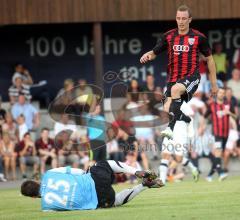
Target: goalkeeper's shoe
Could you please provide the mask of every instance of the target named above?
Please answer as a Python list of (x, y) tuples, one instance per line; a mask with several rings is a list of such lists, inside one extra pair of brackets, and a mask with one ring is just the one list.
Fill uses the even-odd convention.
[(199, 176), (200, 174), (198, 170), (196, 169), (192, 171), (192, 175), (195, 182), (197, 182), (199, 180)]
[(136, 171), (135, 176), (137, 176), (139, 178), (148, 178), (149, 180), (153, 180), (157, 178), (157, 176), (155, 172), (153, 171), (148, 170), (144, 171)]
[(153, 180), (151, 180), (147, 178), (143, 178), (142, 185), (147, 187), (150, 188), (159, 188), (164, 186), (163, 182), (158, 178)]

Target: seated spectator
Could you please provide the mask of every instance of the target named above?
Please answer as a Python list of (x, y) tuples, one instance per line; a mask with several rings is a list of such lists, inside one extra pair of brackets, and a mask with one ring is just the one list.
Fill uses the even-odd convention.
[(58, 93), (56, 97), (56, 99), (60, 98), (61, 96), (61, 99), (59, 99), (59, 104), (61, 104), (67, 106), (74, 100), (74, 95), (75, 95), (73, 91), (74, 87), (74, 81), (71, 79), (65, 79), (64, 82), (64, 86)]
[(232, 73), (232, 77), (227, 83), (227, 87), (231, 88), (234, 96), (237, 98), (238, 102), (239, 105), (240, 101), (240, 69), (233, 69)]
[(10, 174), (9, 169), (11, 169), (12, 175), (12, 180), (16, 180), (16, 155), (14, 151), (15, 147), (15, 146), (14, 142), (10, 139), (10, 135), (7, 133), (3, 133), (3, 136), (1, 141), (0, 142), (0, 148), (1, 154), (3, 158), (5, 171), (6, 178), (9, 180), (10, 178)]
[(161, 87), (156, 87), (154, 91), (153, 96), (152, 98), (148, 104), (150, 112), (154, 115), (158, 115), (159, 114), (159, 110), (162, 110), (163, 108), (163, 103), (164, 103), (162, 90)]
[(62, 131), (62, 132), (58, 134), (56, 138), (58, 145), (57, 144), (58, 150), (58, 160), (59, 164), (57, 164), (61, 167), (66, 165), (66, 163), (70, 164), (73, 168), (78, 168), (80, 160), (76, 143), (75, 141), (70, 139), (70, 136), (68, 132), (64, 131)]
[(7, 181), (4, 176), (3, 169), (3, 163), (2, 165), (3, 161), (2, 156), (0, 151), (0, 182), (6, 182)]
[(93, 153), (91, 149), (90, 143), (87, 137), (87, 136), (84, 135), (80, 137), (80, 141), (78, 149), (79, 149), (79, 151), (78, 153), (80, 157), (80, 165), (84, 168), (82, 169), (86, 170), (90, 167), (89, 166), (93, 165)]
[(26, 103), (25, 98), (26, 97), (22, 94), (20, 94), (18, 98), (18, 102), (13, 105), (12, 108), (11, 112), (15, 120), (22, 114), (24, 115), (27, 127), (28, 127), (28, 130), (30, 130), (38, 128), (40, 122), (39, 119), (39, 114), (37, 110), (32, 104), (28, 103)]
[(233, 106), (234, 110), (234, 114), (238, 115), (239, 113), (238, 105), (238, 101), (234, 95), (233, 97), (233, 93), (232, 88), (227, 87), (226, 90), (226, 102), (231, 106)]
[(216, 66), (217, 75), (217, 79), (221, 80), (224, 83), (224, 87), (226, 87), (227, 75), (228, 62), (226, 53), (223, 52), (223, 48), (221, 43), (216, 43), (214, 46), (215, 53), (213, 54), (213, 58), (215, 62)]
[(21, 76), (16, 76), (15, 79), (14, 83), (8, 90), (10, 102), (12, 105), (16, 103), (18, 100), (20, 94), (24, 95), (26, 101), (29, 102), (30, 102), (32, 97), (30, 91), (30, 86), (23, 83)]
[[(17, 144), (19, 139), (18, 134), (19, 136), (19, 131), (17, 125), (14, 121), (12, 116), (10, 112), (7, 112), (5, 116), (5, 120), (2, 126), (2, 129), (3, 133), (8, 133), (10, 136), (11, 141), (12, 141), (16, 144)], [(28, 131), (26, 126), (26, 129), (23, 130), (24, 134)]]
[(25, 122), (25, 118), (24, 115), (20, 114), (22, 115), (19, 115), (17, 119), (18, 129), (18, 135), (19, 133), (18, 137), (19, 141), (22, 141), (24, 137), (25, 134), (29, 131)]
[[(135, 153), (131, 151), (129, 151), (126, 156), (126, 160), (125, 163), (129, 166), (136, 168), (138, 170), (142, 170), (142, 168), (138, 161), (137, 160)], [(131, 175), (127, 174), (126, 177), (127, 175), (128, 181), (126, 182), (133, 184), (137, 183), (138, 181), (136, 176), (135, 175)]]
[(54, 145), (54, 141), (49, 137), (49, 129), (47, 128), (42, 128), (41, 132), (41, 136), (35, 143), (38, 153), (39, 151), (41, 165), (40, 170), (42, 175), (45, 171), (45, 168), (47, 160), (50, 159), (51, 159), (51, 164), (52, 168), (56, 168), (57, 166), (57, 155), (56, 150)]
[[(149, 112), (148, 107), (147, 105), (144, 105), (139, 108), (140, 110), (140, 115), (136, 116), (133, 117), (132, 120), (134, 123), (135, 128), (136, 126), (136, 138), (141, 146), (147, 147), (146, 148), (146, 149), (150, 148), (153, 154), (153, 160), (157, 160), (158, 158), (157, 146), (155, 141), (154, 125), (154, 116)], [(140, 122), (140, 126), (138, 126), (139, 124)]]
[(107, 153), (108, 157), (109, 160), (122, 161), (123, 161), (122, 151), (121, 153), (120, 151), (116, 137), (113, 127), (112, 129), (111, 127), (107, 129), (107, 136), (108, 140), (106, 144)]
[(144, 85), (142, 90), (144, 91), (142, 92), (146, 92), (147, 98), (150, 102), (154, 97), (155, 86), (154, 79), (155, 81), (154, 76), (154, 75), (150, 73), (148, 73), (146, 79), (146, 85)]
[(142, 93), (141, 95), (142, 89), (139, 85), (137, 80), (136, 79), (132, 79), (130, 83), (130, 85), (128, 89), (128, 93), (130, 96), (131, 100), (133, 100), (137, 102), (138, 100), (142, 99)]
[(73, 121), (69, 119), (69, 118), (68, 114), (62, 114), (61, 116), (61, 120), (60, 122), (56, 122), (54, 125), (54, 134), (55, 136), (59, 134), (61, 132), (65, 130), (70, 130), (77, 133), (77, 127)]
[(93, 91), (91, 87), (89, 86), (87, 86), (86, 81), (85, 79), (81, 79), (78, 81), (78, 85), (75, 90), (76, 104), (75, 110), (75, 114), (79, 116), (76, 119), (76, 123), (79, 125), (83, 125), (83, 122), (80, 117), (83, 112), (89, 112), (93, 99)]
[(0, 95), (0, 120), (4, 120), (6, 114), (6, 110), (2, 108), (2, 99)]
[(34, 143), (32, 139), (31, 138), (30, 133), (25, 133), (23, 140), (20, 142), (18, 148), (17, 146), (17, 151), (19, 158), (20, 164), (20, 168), (22, 175), (23, 178), (27, 178), (26, 171), (26, 165), (33, 165), (33, 173), (32, 177), (35, 178), (39, 177), (38, 176), (39, 170), (39, 158), (37, 155), (37, 151)]

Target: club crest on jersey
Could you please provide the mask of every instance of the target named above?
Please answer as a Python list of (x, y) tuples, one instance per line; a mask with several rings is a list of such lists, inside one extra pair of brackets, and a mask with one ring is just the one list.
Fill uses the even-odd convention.
[(195, 40), (194, 38), (189, 38), (188, 41), (189, 44), (192, 45), (194, 44)]

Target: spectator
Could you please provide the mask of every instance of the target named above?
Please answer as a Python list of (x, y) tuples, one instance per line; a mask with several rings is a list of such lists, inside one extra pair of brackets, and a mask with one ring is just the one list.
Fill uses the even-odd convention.
[(1, 141), (0, 142), (0, 148), (1, 154), (3, 158), (4, 162), (5, 174), (7, 179), (10, 179), (9, 167), (11, 169), (12, 175), (12, 180), (16, 180), (16, 155), (14, 151), (15, 147), (15, 146), (14, 142), (10, 139), (10, 135), (7, 133), (3, 133), (3, 136)]
[(39, 119), (39, 114), (37, 110), (32, 104), (28, 103), (26, 103), (25, 98), (26, 97), (22, 94), (20, 94), (18, 98), (18, 102), (14, 104), (11, 111), (14, 119), (16, 120), (21, 114), (23, 114), (25, 118), (27, 127), (28, 127), (28, 130), (30, 130), (38, 128), (40, 122)]
[(80, 165), (84, 168), (82, 169), (86, 170), (90, 167), (89, 166), (93, 165), (92, 158), (93, 160), (93, 153), (92, 153), (89, 141), (86, 135), (82, 135), (80, 138), (79, 151), (78, 153), (80, 157)]
[(2, 158), (1, 151), (0, 154), (0, 182), (6, 182), (7, 181), (4, 176), (3, 171), (3, 167), (2, 162), (3, 164)]
[(80, 79), (78, 82), (78, 86), (77, 86), (75, 91), (76, 101), (75, 112), (78, 117), (76, 117), (76, 123), (79, 125), (83, 125), (83, 121), (81, 121), (81, 117), (80, 117), (83, 112), (89, 112), (93, 99), (93, 91), (91, 87), (89, 86), (87, 86), (86, 81), (85, 79)]
[(223, 52), (223, 48), (221, 43), (217, 43), (214, 45), (215, 53), (213, 55), (214, 60), (216, 65), (217, 77), (217, 79), (221, 80), (224, 84), (224, 87), (226, 87), (227, 75), (228, 62), (226, 53)]
[(237, 98), (238, 102), (239, 105), (240, 103), (240, 69), (233, 69), (232, 73), (232, 77), (227, 83), (227, 87), (230, 87), (232, 89), (233, 95)]
[(150, 73), (148, 73), (146, 79), (146, 84), (147, 85), (143, 86), (143, 92), (147, 92), (144, 94), (148, 95), (146, 96), (147, 100), (151, 101), (154, 97), (155, 86), (154, 79), (155, 81), (154, 76), (154, 75)]
[(128, 89), (128, 94), (130, 95), (130, 99), (135, 101), (139, 101), (137, 100), (142, 99), (142, 93), (141, 95), (142, 89), (139, 85), (137, 80), (136, 79), (132, 79), (130, 83), (130, 87)]
[[(126, 160), (125, 163), (129, 166), (136, 168), (136, 169), (141, 171), (142, 169), (141, 165), (139, 163), (136, 159), (136, 156), (134, 152), (130, 151), (129, 151), (126, 156)], [(131, 184), (134, 184), (138, 182), (137, 177), (134, 175), (127, 174), (128, 181), (127, 182)]]
[(78, 168), (80, 162), (79, 153), (78, 151), (76, 142), (74, 140), (70, 139), (70, 135), (67, 131), (63, 131), (57, 135), (56, 139), (58, 143), (58, 158), (59, 166), (65, 166), (66, 163), (70, 164), (73, 168)]
[(39, 158), (37, 155), (37, 151), (34, 143), (31, 138), (30, 133), (26, 133), (24, 136), (23, 141), (21, 141), (17, 149), (17, 150), (19, 157), (20, 164), (20, 168), (22, 175), (23, 178), (27, 178), (26, 171), (26, 164), (33, 165), (33, 173), (32, 177), (35, 178), (39, 177), (38, 176), (39, 162)]
[(108, 158), (109, 160), (122, 161), (123, 161), (123, 156), (122, 152), (120, 152), (119, 146), (117, 141), (114, 129), (111, 127), (107, 129), (107, 136), (108, 140), (106, 145)]
[(12, 105), (16, 103), (17, 102), (20, 95), (21, 94), (23, 94), (24, 95), (27, 102), (31, 102), (30, 101), (32, 97), (30, 92), (30, 88), (29, 85), (24, 84), (22, 79), (21, 76), (16, 76), (15, 79), (14, 84), (9, 88), (8, 93), (9, 91), (9, 96), (10, 102)]
[[(7, 112), (5, 116), (5, 120), (2, 126), (2, 131), (9, 134), (10, 136), (11, 141), (12, 141), (16, 144), (17, 144), (19, 139), (18, 137), (19, 131), (17, 125), (14, 121), (12, 116), (10, 112)], [(25, 130), (24, 128), (24, 133), (28, 132), (27, 131), (27, 127)]]
[(233, 93), (232, 88), (227, 87), (226, 90), (226, 103), (227, 103), (231, 106), (233, 106), (234, 111), (233, 113), (237, 115), (239, 114), (238, 103), (238, 101), (234, 95), (233, 97)]
[(59, 99), (59, 104), (61, 104), (67, 106), (74, 100), (74, 95), (75, 95), (73, 90), (74, 88), (74, 84), (73, 80), (69, 78), (70, 79), (65, 79), (64, 82), (64, 86), (58, 93), (56, 97), (56, 99)]
[(15, 68), (15, 73), (13, 74), (12, 81), (13, 85), (15, 83), (15, 79), (19, 77), (22, 78), (22, 82), (26, 85), (32, 86), (31, 85), (33, 84), (33, 80), (30, 73), (23, 65), (24, 64), (17, 63), (14, 68)]
[(6, 110), (2, 108), (2, 99), (0, 95), (0, 120), (4, 120), (6, 114)]
[(49, 137), (49, 129), (47, 128), (42, 128), (41, 132), (41, 136), (35, 143), (37, 151), (39, 152), (41, 165), (40, 170), (40, 171), (42, 175), (45, 171), (46, 163), (48, 159), (51, 159), (51, 164), (52, 168), (56, 168), (57, 166), (57, 157), (56, 150), (54, 145), (54, 141)]
[(18, 128), (19, 136), (18, 135), (19, 141), (22, 141), (24, 137), (24, 136), (28, 131), (28, 130), (27, 126), (25, 122), (25, 118), (23, 114), (21, 114), (17, 119)]
[(206, 59), (201, 53), (199, 56), (199, 70), (201, 77), (200, 83), (198, 87), (198, 88), (202, 93), (206, 94), (207, 92), (206, 84), (208, 80), (207, 79), (208, 69)]
[(144, 105), (140, 107), (140, 115), (134, 116), (132, 120), (134, 121), (134, 125), (136, 128), (136, 138), (141, 146), (145, 146), (147, 150), (148, 148), (152, 151), (153, 155), (153, 160), (157, 160), (158, 158), (157, 146), (155, 141), (154, 132), (154, 116), (149, 112), (148, 107), (147, 105)]
[(161, 87), (156, 87), (153, 94), (153, 97), (148, 104), (149, 108), (149, 109), (153, 115), (157, 115), (159, 114), (159, 110), (162, 110), (163, 108), (163, 104), (164, 100), (163, 99), (163, 95)]
[(240, 69), (240, 48), (239, 48), (235, 50), (233, 58), (233, 62), (234, 68), (238, 69), (239, 71)]
[(55, 136), (59, 134), (61, 132), (65, 130), (70, 130), (76, 133), (77, 132), (77, 128), (75, 124), (76, 123), (71, 120), (70, 121), (68, 114), (62, 114), (61, 116), (61, 120), (60, 122), (56, 122), (54, 126), (54, 132)]
[(101, 107), (100, 105), (96, 105), (95, 110), (92, 112), (86, 115), (86, 122), (88, 129), (88, 137), (90, 141), (92, 152), (93, 150), (93, 160), (97, 162), (102, 160), (106, 160), (106, 147), (105, 143), (106, 139), (105, 137), (106, 129), (106, 125), (105, 119), (101, 114)]

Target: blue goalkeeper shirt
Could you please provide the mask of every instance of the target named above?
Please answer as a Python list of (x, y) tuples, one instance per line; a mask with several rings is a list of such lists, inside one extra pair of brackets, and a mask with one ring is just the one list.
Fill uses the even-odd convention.
[(41, 203), (43, 211), (49, 211), (51, 210), (56, 211), (79, 210), (84, 210), (97, 209), (98, 201), (95, 187), (95, 183), (90, 174), (91, 173), (84, 173), (79, 169), (75, 169), (68, 167), (63, 167), (50, 170), (45, 173), (42, 179), (40, 192), (41, 194)]

